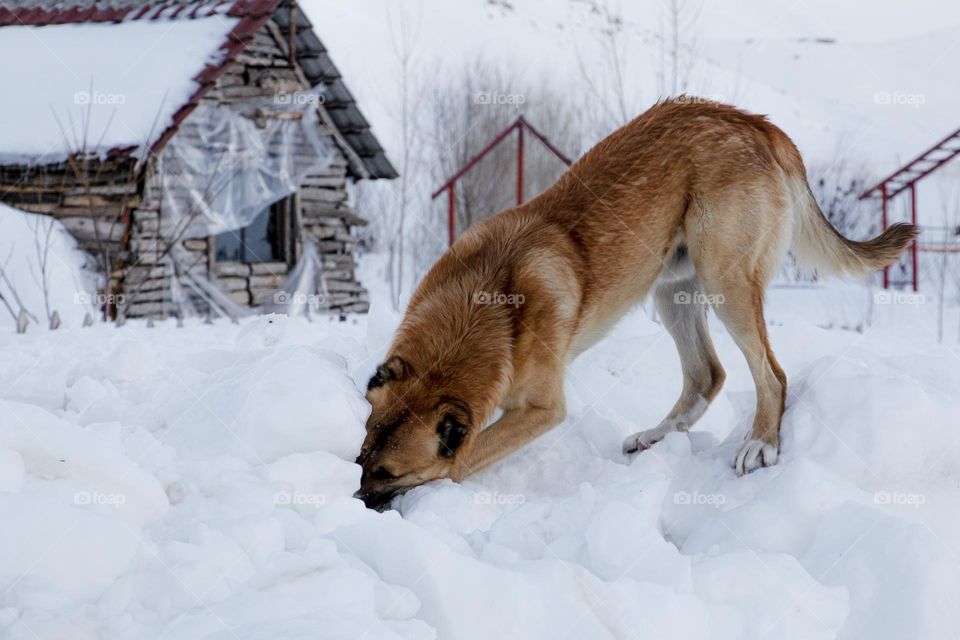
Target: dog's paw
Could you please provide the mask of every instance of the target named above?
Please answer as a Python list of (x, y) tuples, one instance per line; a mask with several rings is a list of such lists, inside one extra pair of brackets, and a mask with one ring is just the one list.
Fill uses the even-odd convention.
[(779, 452), (778, 447), (758, 439), (751, 438), (744, 443), (737, 456), (735, 462), (735, 468), (737, 476), (742, 476), (762, 467), (767, 467), (776, 464)]
[(647, 449), (660, 440), (665, 436), (666, 432), (658, 428), (635, 433), (629, 436), (624, 440), (622, 449), (624, 455), (630, 455)]

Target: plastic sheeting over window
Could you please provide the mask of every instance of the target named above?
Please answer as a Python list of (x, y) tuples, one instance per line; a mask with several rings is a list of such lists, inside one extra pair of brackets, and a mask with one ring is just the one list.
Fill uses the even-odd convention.
[(336, 151), (319, 133), (315, 103), (309, 100), (231, 106), (200, 104), (166, 145), (159, 157), (156, 167), (161, 200), (161, 234), (170, 240), (203, 237), (246, 227), (270, 204), (294, 192), (308, 174), (328, 167)]
[(328, 296), (322, 263), (316, 238), (309, 236), (304, 238), (302, 254), (297, 262), (274, 297), (273, 303), (265, 306), (268, 311), (286, 314), (290, 316), (309, 315), (313, 312), (319, 312), (328, 307)]
[[(194, 268), (191, 260), (179, 245), (180, 240), (211, 236), (247, 228), (271, 204), (295, 192), (309, 174), (327, 169), (337, 151), (319, 132), (315, 100), (299, 99), (232, 106), (201, 104), (183, 124), (158, 157), (152, 188), (160, 190), (160, 235), (172, 248), (162, 261), (169, 285), (169, 301), (176, 316), (215, 315), (236, 318), (249, 314), (251, 310), (236, 303)], [(313, 300), (324, 300), (325, 290), (316, 240), (304, 235), (299, 260), (279, 291), (293, 293), (294, 305), (275, 300), (273, 306), (292, 315), (320, 306)], [(308, 98), (319, 94), (296, 94)]]
[(180, 318), (186, 317), (207, 316), (229, 317), (234, 320), (249, 315), (251, 310), (236, 303), (206, 278), (190, 269), (190, 261), (185, 258), (183, 249), (176, 247), (164, 258), (163, 263), (166, 277), (169, 287), (170, 301), (174, 315)]

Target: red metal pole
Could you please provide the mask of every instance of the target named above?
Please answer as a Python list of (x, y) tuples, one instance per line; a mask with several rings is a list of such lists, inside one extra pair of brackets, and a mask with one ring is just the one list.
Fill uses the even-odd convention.
[(452, 246), (455, 239), (455, 183), (451, 183), (447, 190), (448, 192), (448, 245)]
[[(918, 241), (916, 238), (911, 246), (912, 269), (913, 291), (918, 292)], [(911, 221), (913, 225), (917, 226), (917, 209), (916, 186), (916, 182), (911, 184)]]
[(469, 161), (456, 173), (451, 177), (431, 195), (431, 198), (436, 198), (449, 186), (453, 184), (463, 176), (489, 153), (502, 141), (509, 136), (518, 125), (520, 121), (516, 121), (501, 132), (482, 150)]
[[(888, 207), (887, 184), (883, 183), (881, 187), (882, 207), (882, 231), (886, 230), (888, 221)], [(883, 289), (889, 289), (889, 269), (888, 267), (883, 270)]]
[(517, 125), (518, 138), (517, 157), (517, 206), (523, 205), (524, 175), (524, 125), (521, 119)]
[(531, 134), (542, 142), (545, 147), (550, 151), (562, 162), (568, 166), (572, 166), (572, 161), (568, 158), (560, 151), (540, 132), (521, 116), (518, 121), (520, 125), (525, 127)]

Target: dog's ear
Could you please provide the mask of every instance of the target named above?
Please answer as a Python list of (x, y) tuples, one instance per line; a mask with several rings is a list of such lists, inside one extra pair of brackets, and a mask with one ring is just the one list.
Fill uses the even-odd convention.
[(378, 366), (376, 371), (368, 382), (367, 389), (368, 392), (382, 387), (388, 383), (406, 378), (413, 374), (413, 370), (410, 364), (401, 357), (396, 355), (389, 358), (382, 364)]
[(451, 398), (443, 398), (439, 406), (441, 418), (437, 428), (437, 432), (439, 439), (439, 446), (438, 455), (442, 458), (452, 458), (467, 437), (472, 423), (473, 414), (469, 406), (460, 400)]
[(460, 422), (456, 417), (451, 414), (446, 414), (441, 420), (437, 428), (437, 433), (439, 437), (439, 448), (438, 453), (441, 458), (452, 458), (465, 439), (468, 433), (468, 427)]

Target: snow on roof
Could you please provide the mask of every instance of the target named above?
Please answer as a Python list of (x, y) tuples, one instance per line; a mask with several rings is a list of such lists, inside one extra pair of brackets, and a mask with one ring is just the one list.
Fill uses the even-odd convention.
[[(0, 105), (3, 133), (0, 137), (0, 162), (51, 162), (64, 159), (69, 153), (82, 149), (102, 154), (112, 150), (128, 149), (139, 153), (162, 138), (175, 127), (204, 85), (215, 79), (212, 73), (227, 62), (237, 51), (236, 30), (243, 18), (229, 11), (235, 4), (225, 3), (199, 11), (188, 7), (177, 11), (144, 13), (120, 10), (120, 15), (93, 17), (80, 15), (46, 14), (30, 26), (22, 25), (22, 16), (14, 16), (0, 32), (0, 58), (8, 62), (0, 66), (0, 83), (7, 95)], [(35, 25), (77, 18), (75, 23)], [(118, 22), (104, 22), (104, 18), (122, 19)]]

